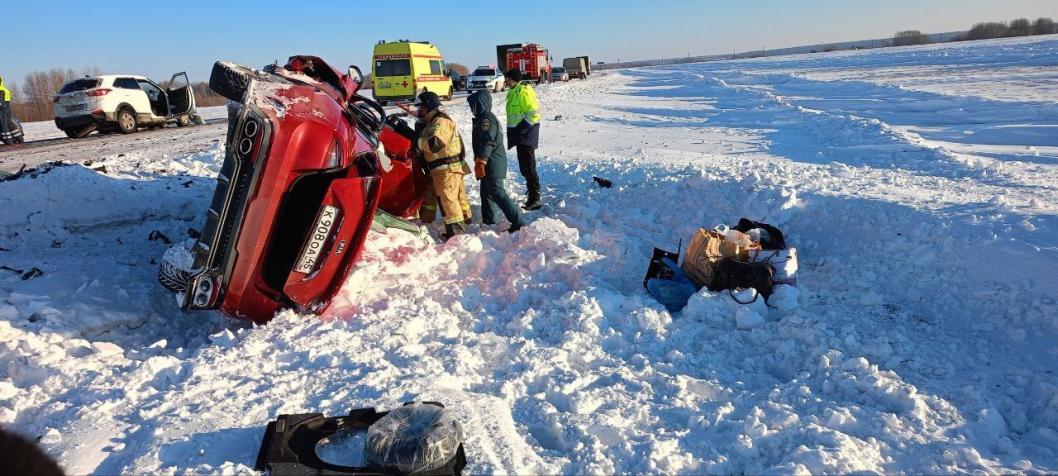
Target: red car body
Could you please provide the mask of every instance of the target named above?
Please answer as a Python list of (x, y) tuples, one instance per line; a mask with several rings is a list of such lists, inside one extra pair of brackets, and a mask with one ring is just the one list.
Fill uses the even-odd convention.
[(359, 255), (378, 208), (401, 217), (414, 215), (421, 204), (425, 175), (415, 164), (413, 132), (396, 118), (387, 121), (381, 106), (356, 94), (360, 86), (359, 70), (351, 67), (348, 74), (339, 73), (315, 56), (295, 56), (284, 66), (273, 65), (261, 71), (218, 61), (211, 76), (210, 87), (230, 99), (229, 126), (225, 158), (204, 226), (193, 249), (194, 263), (183, 296), (183, 310), (218, 309), (225, 314), (261, 323), (270, 320), (278, 309), (293, 308), (301, 312), (322, 312), (340, 288)]

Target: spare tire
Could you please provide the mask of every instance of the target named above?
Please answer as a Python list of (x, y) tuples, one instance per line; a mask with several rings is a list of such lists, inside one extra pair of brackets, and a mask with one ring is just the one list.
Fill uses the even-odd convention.
[(459, 459), (462, 448), (462, 430), (454, 415), (439, 404), (429, 403), (413, 403), (393, 410), (371, 425), (368, 429), (365, 447), (365, 456), (371, 467), (380, 469), (384, 472), (402, 474), (425, 474), (452, 464)]
[(225, 61), (219, 61), (214, 64), (209, 81), (209, 85), (210, 89), (224, 97), (233, 101), (242, 102), (245, 94), (254, 75), (254, 70), (243, 65)]
[(193, 238), (173, 245), (166, 251), (160, 262), (157, 276), (160, 284), (168, 290), (175, 293), (183, 293), (187, 288), (193, 263), (193, 255), (191, 251), (196, 242)]

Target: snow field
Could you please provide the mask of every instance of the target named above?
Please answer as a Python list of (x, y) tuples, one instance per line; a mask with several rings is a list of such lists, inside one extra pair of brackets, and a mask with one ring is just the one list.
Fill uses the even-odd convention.
[[(57, 168), (39, 177), (0, 184), (0, 265), (45, 270), (44, 277), (0, 276), (0, 383), (0, 422), (39, 441), (72, 472), (249, 472), (266, 422), (281, 413), (322, 412), (335, 415), (361, 405), (389, 408), (414, 399), (443, 401), (463, 423), (471, 473), (850, 473), (1048, 472), (1058, 470), (1057, 286), (1050, 276), (1058, 263), (1056, 152), (1049, 136), (1030, 131), (1056, 125), (1058, 106), (1045, 100), (1049, 81), (1032, 88), (1017, 63), (1058, 66), (1058, 39), (1038, 39), (628, 70), (538, 89), (544, 116), (539, 164), (547, 205), (516, 235), (476, 225), (472, 234), (434, 245), (398, 231), (372, 233), (357, 268), (323, 319), (283, 311), (268, 326), (242, 326), (208, 313), (181, 315), (152, 277), (165, 245), (145, 239), (154, 228), (177, 240), (199, 223), (222, 152), (208, 141), (192, 156), (106, 157), (106, 174), (77, 166)], [(743, 216), (778, 225), (799, 252), (798, 287), (781, 286), (768, 304), (739, 306), (725, 293), (700, 292), (678, 314), (671, 314), (641, 289), (652, 247), (673, 250), (699, 227), (733, 223)], [(937, 66), (993, 70), (990, 82), (957, 83), (958, 74), (931, 77)], [(470, 113), (461, 101), (448, 108), (468, 138)], [(1036, 95), (1017, 102), (998, 92), (1013, 84)], [(524, 190), (511, 156), (509, 183), (517, 196)], [(892, 86), (916, 70), (915, 89)], [(611, 179), (614, 189), (596, 188), (592, 175)], [(477, 206), (477, 182), (469, 178), (471, 200)]]

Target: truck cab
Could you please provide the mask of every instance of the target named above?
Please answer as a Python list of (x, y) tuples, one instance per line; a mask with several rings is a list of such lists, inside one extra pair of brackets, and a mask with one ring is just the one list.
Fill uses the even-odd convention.
[(515, 69), (521, 70), (523, 81), (530, 81), (540, 83), (548, 81), (551, 76), (552, 70), (550, 63), (550, 56), (547, 49), (538, 44), (528, 44), (524, 46), (507, 50), (506, 70)]

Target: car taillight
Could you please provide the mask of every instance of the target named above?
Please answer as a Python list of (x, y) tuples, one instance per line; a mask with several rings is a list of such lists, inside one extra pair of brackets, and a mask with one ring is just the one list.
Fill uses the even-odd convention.
[(342, 157), (340, 144), (336, 138), (332, 143), (329, 151), (327, 157), (324, 167), (326, 169), (338, 168), (341, 164), (341, 157)]
[(86, 91), (85, 94), (92, 97), (98, 97), (103, 96), (111, 92), (111, 89), (105, 88), (101, 88), (97, 89), (94, 89)]

